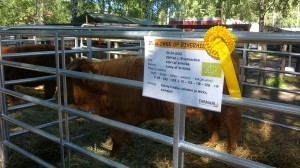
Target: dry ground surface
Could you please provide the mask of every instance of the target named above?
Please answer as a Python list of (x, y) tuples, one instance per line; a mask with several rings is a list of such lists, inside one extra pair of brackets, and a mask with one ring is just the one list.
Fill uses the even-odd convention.
[[(246, 118), (243, 118), (238, 149), (232, 153), (233, 155), (262, 163), (271, 166), (283, 168), (300, 168), (300, 120), (299, 116), (295, 116), (265, 111), (257, 111), (254, 109), (243, 109), (243, 115), (255, 117), (265, 120), (284, 124), (295, 128), (299, 130), (290, 129), (267, 123), (261, 122)], [(130, 167), (139, 168), (143, 167), (148, 168), (167, 168), (172, 167), (172, 147), (168, 146), (134, 135), (134, 144), (128, 147), (119, 155), (110, 159), (118, 161)], [(95, 122), (90, 122), (84, 119), (78, 119), (70, 122), (70, 138), (72, 142), (96, 153), (109, 157), (109, 152), (111, 148), (111, 141), (107, 127)], [(39, 157), (60, 168), (60, 146), (35, 134), (27, 133), (11, 137), (11, 141), (26, 149), (26, 150), (35, 154)], [(48, 108), (39, 106), (26, 108), (10, 112), (12, 116), (26, 123), (33, 125), (40, 125), (57, 119), (57, 112)], [(290, 104), (295, 104), (300, 105), (299, 95), (254, 88), (248, 87), (244, 96), (252, 98), (274, 101)], [(207, 133), (204, 122), (200, 119), (196, 118), (186, 123), (186, 141), (200, 145), (207, 146)], [(233, 167), (211, 159), (189, 153), (185, 153), (185, 157), (184, 166), (188, 168), (214, 167)], [(106, 166), (90, 158), (71, 150), (71, 167), (80, 168), (100, 168)], [(173, 121), (169, 121), (160, 119), (162, 120), (149, 121), (141, 125), (140, 127), (170, 136), (173, 134)], [(30, 168), (41, 167), (24, 156), (13, 151), (8, 163), (8, 168)], [(222, 131), (222, 139), (213, 149), (220, 151), (226, 151), (225, 133)], [(300, 87), (300, 78), (291, 81), (285, 87), (296, 89)], [(44, 128), (43, 130), (58, 136), (58, 126)], [(32, 90), (32, 88), (20, 89), (24, 92), (33, 92), (38, 96), (42, 95), (42, 90)], [(12, 124), (9, 128), (13, 131), (20, 130), (20, 127)], [(253, 76), (248, 78), (254, 80)]]

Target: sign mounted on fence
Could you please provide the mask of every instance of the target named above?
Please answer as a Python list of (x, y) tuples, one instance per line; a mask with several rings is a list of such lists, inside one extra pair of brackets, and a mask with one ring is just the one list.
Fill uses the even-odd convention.
[(208, 55), (204, 47), (203, 39), (185, 38), (172, 38), (162, 37), (144, 36), (145, 46), (145, 55), (143, 96), (149, 97), (172, 102), (215, 111), (220, 112), (221, 110), (223, 85), (224, 81), (224, 75), (221, 66), (220, 61), (215, 59)]

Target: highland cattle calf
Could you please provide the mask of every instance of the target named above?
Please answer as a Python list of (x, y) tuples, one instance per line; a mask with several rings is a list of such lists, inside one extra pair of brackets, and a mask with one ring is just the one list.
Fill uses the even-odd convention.
[[(84, 111), (89, 111), (95, 114), (121, 122), (136, 126), (148, 120), (159, 118), (165, 118), (169, 119), (173, 117), (174, 107), (173, 103), (163, 101), (142, 96), (142, 90), (138, 88), (129, 87), (106, 83), (86, 80), (75, 78), (68, 80), (68, 99), (71, 106)], [(84, 59), (75, 59), (68, 67), (68, 69), (76, 71), (103, 75), (140, 81), (143, 81), (144, 65), (144, 59), (141, 57), (129, 57), (125, 58), (122, 58), (97, 62)], [(219, 132), (223, 123), (227, 132), (228, 146), (228, 150), (235, 150), (237, 146), (237, 139), (240, 131), (241, 115), (238, 108), (235, 107), (223, 106), (221, 113), (213, 112), (192, 107), (186, 107), (186, 114), (188, 115), (197, 113), (200, 114), (205, 113), (204, 116), (210, 136), (210, 142), (214, 145), (219, 139)], [(116, 154), (125, 145), (131, 142), (129, 134), (116, 129), (111, 129), (111, 136), (113, 144), (111, 155)]]
[[(32, 64), (42, 66), (52, 67), (56, 67), (55, 54), (51, 54), (47, 55), (38, 55), (5, 57), (4, 60), (23, 63)], [(18, 68), (8, 66), (4, 66), (4, 71), (5, 81), (14, 80), (29, 78), (40, 77), (49, 75), (51, 74), (36, 71)], [(44, 45), (27, 45), (15, 47), (5, 47), (7, 46), (2, 47), (2, 54), (14, 53), (29, 52), (53, 51), (55, 51), (55, 46), (49, 45)], [(40, 85), (44, 85), (44, 99), (49, 99), (53, 97), (56, 90), (56, 80), (52, 79), (53, 80), (47, 80), (36, 82), (22, 83), (21, 86), (28, 86), (35, 87)], [(75, 58), (73, 54), (66, 54), (66, 64), (69, 64), (73, 56)], [(8, 104), (14, 104), (15, 100), (12, 96), (8, 96)], [(10, 85), (6, 88), (13, 90), (15, 85)]]

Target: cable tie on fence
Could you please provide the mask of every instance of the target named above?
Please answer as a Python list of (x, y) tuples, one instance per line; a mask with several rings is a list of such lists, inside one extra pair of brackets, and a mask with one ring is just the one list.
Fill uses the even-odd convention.
[(151, 33), (154, 31), (150, 31), (148, 35), (149, 36), (151, 36)]

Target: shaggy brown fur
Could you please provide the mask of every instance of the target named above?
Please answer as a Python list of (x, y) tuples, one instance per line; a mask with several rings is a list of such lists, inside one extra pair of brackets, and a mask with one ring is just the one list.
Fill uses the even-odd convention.
[[(24, 63), (51, 67), (56, 67), (55, 57), (54, 53), (50, 55), (40, 55), (30, 56), (12, 57), (8, 57), (4, 58), (4, 60)], [(5, 80), (14, 80), (28, 78), (38, 77), (48, 75), (50, 74), (34, 71), (23, 69), (13, 67), (5, 66), (4, 70), (5, 74)], [(15, 47), (2, 47), (2, 54), (13, 53), (29, 52), (48, 51), (55, 51), (55, 46), (49, 45), (44, 45), (40, 44), (42, 45), (27, 45)], [(56, 81), (54, 80), (45, 80), (47, 81), (33, 82), (28, 83), (20, 85), (27, 86), (35, 86), (44, 85), (44, 99), (47, 99), (52, 98), (55, 92), (56, 88)], [(75, 56), (71, 54), (67, 54), (66, 57), (66, 64), (69, 64), (71, 61), (71, 57), (75, 58)], [(8, 96), (8, 103), (10, 104), (14, 104), (15, 100), (12, 96)], [(8, 86), (9, 89), (14, 89), (14, 85), (9, 85), (11, 86)]]
[[(166, 118), (170, 119), (173, 115), (174, 107), (173, 103), (157, 100), (142, 96), (142, 90), (137, 88), (121, 86), (112, 84), (72, 78), (69, 86), (69, 104), (84, 111), (90, 111), (98, 115), (122, 122), (136, 126), (148, 120), (159, 118)], [(73, 61), (69, 66), (70, 70), (116, 77), (140, 81), (143, 81), (144, 65), (144, 61), (142, 57), (129, 57), (127, 58), (123, 58), (99, 62), (95, 62), (84, 59), (78, 59)], [(219, 133), (221, 128), (221, 124), (224, 123), (228, 136), (228, 148), (232, 150), (236, 149), (237, 143), (237, 139), (239, 134), (241, 121), (241, 115), (237, 107), (222, 106), (222, 113), (209, 112), (207, 111), (204, 116), (210, 136), (210, 142), (214, 144), (219, 140)], [(131, 141), (129, 134), (115, 129), (112, 129), (111, 135), (113, 146), (111, 154), (114, 155), (125, 145)], [(188, 117), (194, 114), (201, 115), (205, 110), (195, 108), (187, 106), (186, 113)]]

